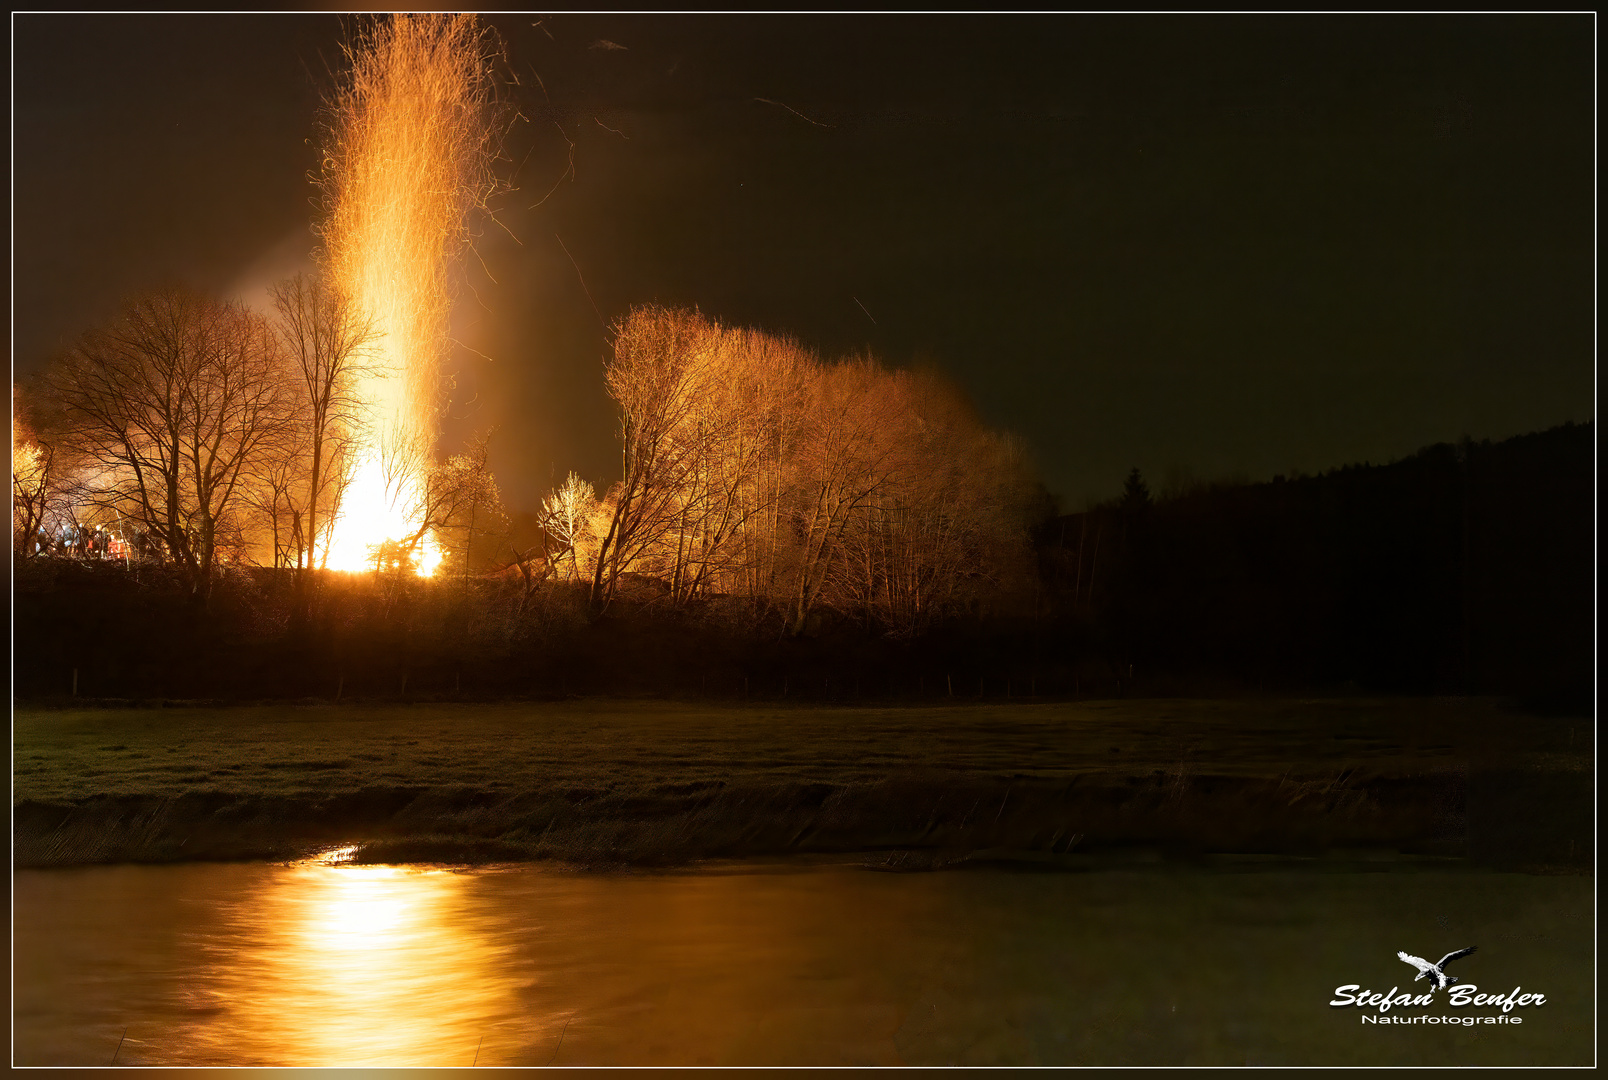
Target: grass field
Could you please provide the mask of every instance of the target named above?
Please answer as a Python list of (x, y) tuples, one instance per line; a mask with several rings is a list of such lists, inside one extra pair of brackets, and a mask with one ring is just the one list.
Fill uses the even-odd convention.
[[(1526, 716), (1470, 699), (1035, 702), (900, 709), (737, 707), (630, 701), (428, 705), (36, 710), (14, 712), (14, 833), (18, 865), (215, 858), (282, 858), (333, 845), (359, 845), (358, 858), (443, 861), (555, 858), (584, 863), (670, 863), (707, 856), (858, 850), (883, 852), (890, 867), (937, 865), (991, 852), (1051, 860), (1105, 846), (1139, 844), (1188, 851), (1314, 851), (1341, 845), (1464, 854), (1483, 845), (1507, 861), (1579, 864), (1590, 844), (1590, 721)], [(1526, 808), (1523, 834), (1500, 811), (1514, 801)], [(1481, 813), (1505, 822), (1482, 830)]]

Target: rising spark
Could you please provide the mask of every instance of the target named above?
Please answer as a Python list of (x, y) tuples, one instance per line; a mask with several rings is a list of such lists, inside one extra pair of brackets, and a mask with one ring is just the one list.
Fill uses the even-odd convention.
[(493, 73), (496, 42), (470, 15), (397, 15), (373, 24), (347, 52), (351, 70), (331, 106), (320, 185), (324, 197), (323, 252), (332, 280), (376, 320), (379, 355), (360, 381), (366, 443), (356, 462), (333, 525), (326, 562), (331, 569), (358, 570), (375, 565), (382, 544), (412, 545), (419, 574), (429, 576), (441, 562), (443, 549), (422, 518), (429, 472), (448, 388), (441, 364), (449, 346), (450, 268), (469, 242), (469, 215), (500, 189), (493, 168), (502, 128)]
[(815, 126), (825, 128), (834, 128), (835, 125), (821, 122), (814, 119), (785, 103), (761, 97), (754, 97), (756, 102), (777, 106), (789, 112), (803, 120)]

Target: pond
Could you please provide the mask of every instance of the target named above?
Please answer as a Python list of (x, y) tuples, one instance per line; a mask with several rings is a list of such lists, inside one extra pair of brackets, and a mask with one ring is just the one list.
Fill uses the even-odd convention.
[[(1091, 859), (1082, 869), (1037, 872), (985, 867), (929, 873), (881, 873), (833, 861), (731, 864), (664, 873), (585, 873), (530, 866), (472, 870), (311, 863), (118, 866), (20, 871), (14, 875), (14, 1062), (19, 1065), (398, 1066), (539, 1065), (1251, 1064), (1591, 1064), (1593, 1050), (1592, 879), (1493, 873), (1454, 862), (1234, 860), (1203, 864)], [(1397, 950), (1432, 959), (1472, 944), (1480, 951), (1447, 965), (1447, 973), (1504, 995), (1517, 986), (1546, 996), (1492, 1024), (1366, 1023), (1378, 1010), (1330, 1006), (1338, 986), (1423, 991)], [(1395, 1008), (1395, 1016), (1504, 1016), (1500, 1008), (1452, 1007), (1444, 990), (1428, 1006)]]

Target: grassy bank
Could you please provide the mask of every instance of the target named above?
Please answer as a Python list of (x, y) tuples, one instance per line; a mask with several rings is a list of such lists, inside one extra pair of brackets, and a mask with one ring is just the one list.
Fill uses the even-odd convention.
[(1313, 852), (1357, 846), (1463, 856), (1514, 866), (1589, 866), (1591, 770), (1589, 722), (1519, 715), (1477, 700), (1131, 701), (873, 709), (700, 706), (659, 702), (583, 701), (508, 704), (29, 710), (14, 713), (14, 840), (17, 866), (229, 858), (289, 858), (329, 845), (359, 844), (358, 858), (388, 861), (487, 861), (546, 858), (584, 864), (669, 864), (703, 857), (861, 851), (893, 869), (943, 865), (983, 856), (1054, 861), (1068, 852), (1137, 845), (1179, 852)]

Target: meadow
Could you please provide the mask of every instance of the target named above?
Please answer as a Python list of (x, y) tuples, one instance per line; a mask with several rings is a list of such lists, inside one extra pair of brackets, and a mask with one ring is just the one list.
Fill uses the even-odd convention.
[(214, 859), (287, 859), (339, 847), (358, 860), (456, 863), (548, 859), (583, 865), (671, 865), (705, 858), (855, 851), (888, 869), (921, 869), (989, 858), (1055, 866), (1101, 850), (1138, 848), (1186, 857), (1219, 852), (1311, 855), (1360, 848), (1479, 859), (1505, 865), (1577, 868), (1589, 861), (1591, 790), (1590, 722), (1522, 714), (1483, 699), (1338, 698), (977, 703), (944, 707), (865, 708), (579, 700), (551, 702), (51, 709), (23, 708), (14, 713), (14, 835), (17, 866)]

